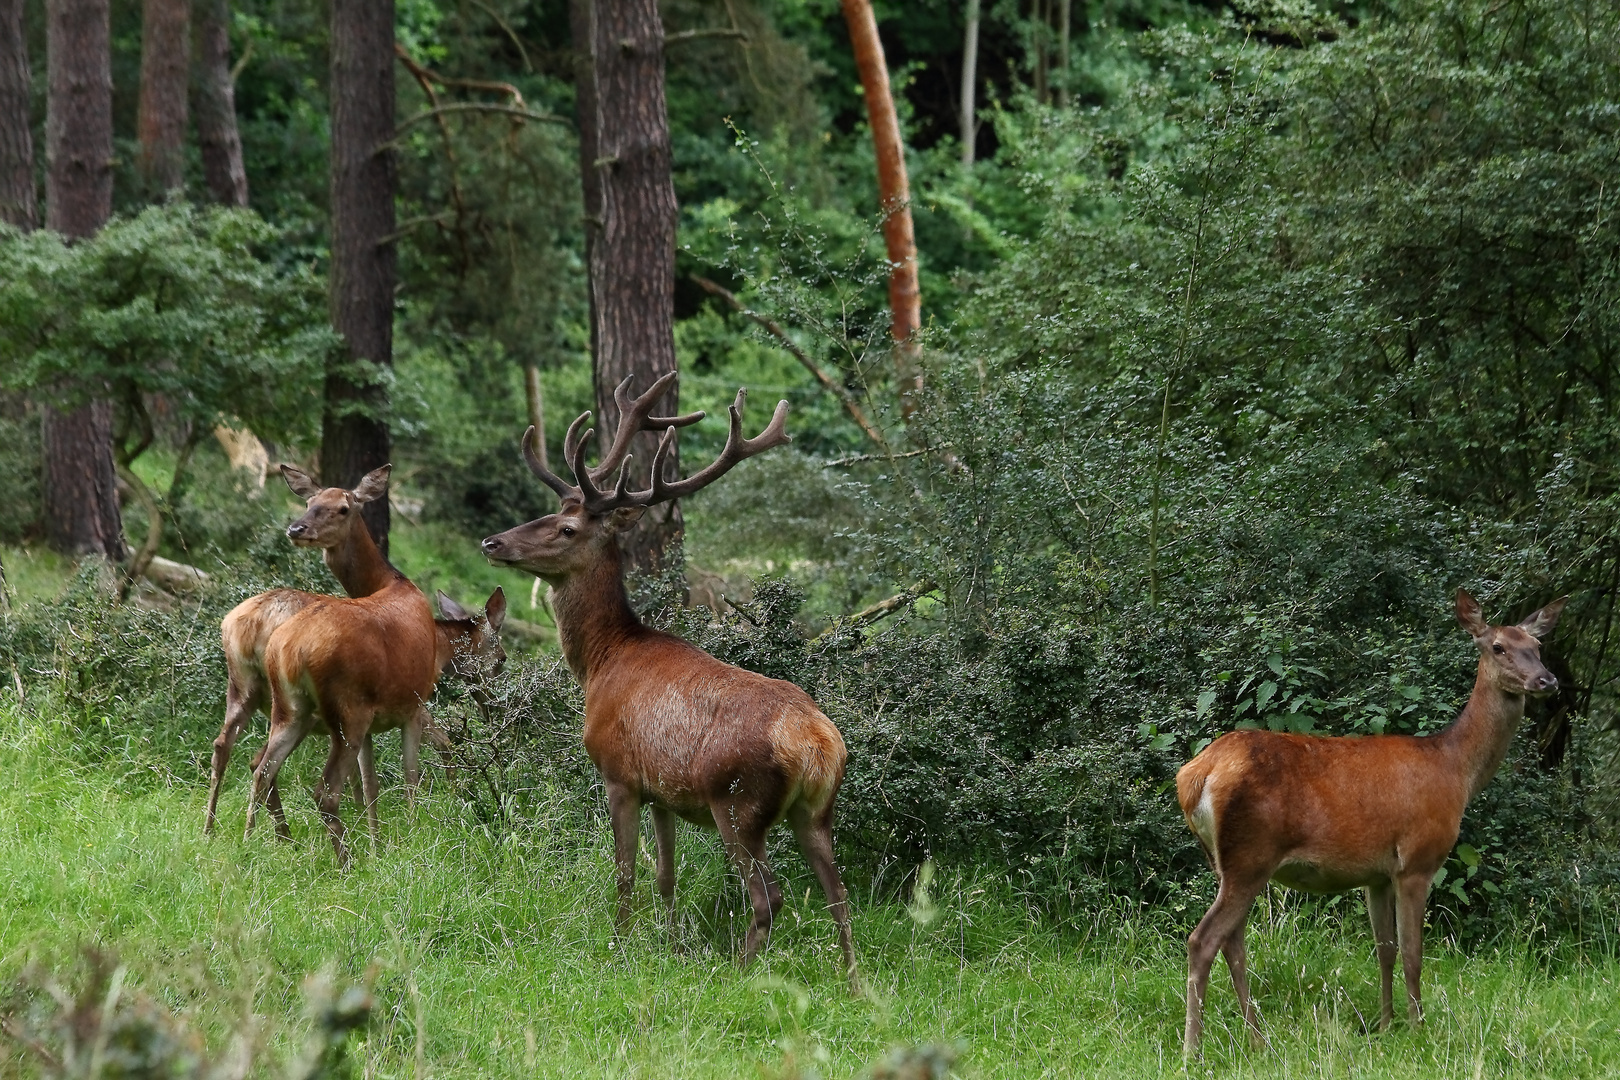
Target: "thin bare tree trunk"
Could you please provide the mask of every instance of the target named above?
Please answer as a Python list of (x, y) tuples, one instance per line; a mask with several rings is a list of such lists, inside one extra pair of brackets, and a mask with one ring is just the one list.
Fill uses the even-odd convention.
[(1059, 23), (1058, 64), (1059, 78), (1057, 90), (1057, 103), (1061, 106), (1067, 106), (1070, 99), (1069, 77), (1070, 73), (1071, 0), (1059, 0)]
[[(395, 135), (394, 0), (331, 0), (331, 302), (334, 327), (344, 336), (348, 361), (362, 361), (386, 367), (391, 365), (396, 252), (394, 243), (396, 172), (393, 152), (385, 147)], [(354, 486), (365, 473), (389, 462), (392, 444), (386, 420), (387, 394), (381, 383), (352, 375), (345, 364), (327, 372), (321, 450), (321, 477), (326, 484)], [(390, 520), (388, 499), (378, 499), (366, 504), (363, 514), (375, 540), (386, 554)]]
[(184, 145), (188, 114), (187, 101), (190, 37), (190, 0), (143, 0), (143, 14), (140, 82), (137, 121), (137, 169), (150, 195), (160, 199), (184, 183)]
[(903, 145), (883, 49), (869, 0), (841, 0), (857, 67), (862, 82), (875, 149), (886, 253), (891, 267), (889, 287), (892, 338), (896, 344), (895, 357), (902, 416), (908, 419), (916, 409), (916, 396), (921, 384), (919, 365), (920, 292), (915, 239)]
[(1049, 59), (1047, 46), (1050, 24), (1048, 0), (1032, 0), (1032, 45), (1034, 52), (1034, 92), (1039, 103), (1044, 105), (1049, 103), (1049, 86), (1048, 75)]
[(597, 161), (597, 93), (593, 46), (594, 26), (594, 0), (569, 0), (570, 29), (576, 92), (576, 121), (580, 159), (584, 217), (584, 233), (590, 327), (591, 353), (594, 359), (598, 352), (595, 287), (589, 269), (593, 264), (594, 249), (601, 227), (601, 187)]
[(976, 88), (980, 19), (980, 0), (967, 0), (960, 95), (961, 162), (964, 168), (971, 168), (975, 159), (976, 125)]
[(249, 206), (249, 193), (234, 97), (229, 38), (230, 14), (229, 0), (196, 0), (193, 14), (194, 42), (193, 109), (206, 185), (214, 201), (227, 206), (244, 207)]
[[(112, 91), (108, 0), (47, 0), (47, 228), (74, 239), (92, 236), (110, 216), (112, 191)], [(100, 400), (67, 413), (46, 408), (42, 423), (45, 532), (50, 545), (70, 554), (99, 554), (118, 561), (124, 552), (112, 452), (112, 411), (109, 403)]]
[(36, 222), (36, 198), (31, 124), (31, 79), (24, 19), (25, 0), (0, 0), (0, 220), (25, 230), (33, 228)]
[[(590, 258), (595, 348), (595, 388), (601, 438), (616, 429), (620, 420), (613, 392), (622, 380), (633, 375), (636, 393), (676, 367), (673, 332), (676, 202), (671, 173), (671, 148), (666, 110), (663, 31), (656, 0), (595, 0), (591, 31), (595, 100), (595, 164), (599, 223)], [(654, 570), (664, 566), (666, 549), (680, 540), (684, 523), (678, 502), (651, 507), (622, 545), (632, 568)], [(634, 441), (633, 481), (638, 487), (647, 486), (659, 435), (648, 431)], [(670, 390), (654, 412), (659, 416), (678, 413), (678, 389)], [(671, 452), (665, 464), (666, 479), (679, 478), (678, 452)]]

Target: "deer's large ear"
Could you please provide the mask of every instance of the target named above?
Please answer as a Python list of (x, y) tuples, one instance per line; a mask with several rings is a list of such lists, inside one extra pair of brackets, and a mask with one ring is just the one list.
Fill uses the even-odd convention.
[(454, 621), (467, 621), (473, 619), (473, 614), (465, 609), (440, 589), (435, 594), (442, 614), (446, 619)]
[(363, 503), (374, 501), (386, 495), (392, 466), (388, 464), (373, 470), (365, 475), (351, 493), (358, 502)]
[(640, 506), (623, 506), (610, 511), (606, 519), (606, 525), (609, 532), (613, 534), (617, 534), (628, 530), (636, 524), (644, 513), (645, 508)]
[(1539, 639), (1544, 639), (1554, 629), (1569, 598), (1567, 595), (1549, 603), (1519, 623), (1519, 628)]
[(507, 612), (507, 602), (502, 588), (498, 586), (490, 596), (485, 606), (485, 612), (488, 624), (491, 630), (498, 633), (504, 623)]
[(279, 467), (290, 489), (301, 498), (308, 500), (319, 494), (322, 489), (320, 485), (304, 471), (286, 463), (282, 463)]
[(1491, 630), (1483, 617), (1481, 608), (1477, 601), (1464, 589), (1459, 589), (1456, 598), (1456, 612), (1457, 620), (1464, 630), (1477, 640), (1485, 636)]

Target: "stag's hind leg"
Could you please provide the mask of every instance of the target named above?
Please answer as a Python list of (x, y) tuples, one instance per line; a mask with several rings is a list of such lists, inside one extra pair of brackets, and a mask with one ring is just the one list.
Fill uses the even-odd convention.
[(1244, 1021), (1249, 1032), (1252, 1046), (1259, 1047), (1264, 1044), (1264, 1038), (1250, 994), (1246, 971), (1246, 919), (1241, 921), (1222, 946), (1222, 952), (1226, 960)]
[[(1216, 954), (1226, 948), (1233, 935), (1243, 927), (1252, 903), (1264, 886), (1268, 876), (1253, 875), (1240, 878), (1229, 871), (1221, 876), (1217, 897), (1188, 940), (1188, 975), (1184, 1040), (1184, 1055), (1190, 1057), (1196, 1054), (1201, 1040), (1204, 1001), (1210, 971)], [(1247, 990), (1245, 973), (1243, 991)], [(1240, 961), (1240, 971), (1245, 965)]]
[(238, 680), (234, 675), (228, 682), (225, 721), (213, 744), (210, 787), (205, 817), (205, 834), (212, 834), (216, 825), (217, 807), (224, 778), (234, 746), (240, 739), (253, 715), (262, 706), (265, 694), (262, 681), (255, 679)]
[(813, 814), (800, 802), (789, 811), (789, 821), (801, 849), (816, 875), (828, 903), (828, 909), (836, 924), (846, 977), (853, 992), (859, 993), (861, 989), (853, 943), (848, 896), (835, 861), (832, 843), (833, 806), (830, 802), (820, 814)]
[(676, 870), (675, 863), (676, 823), (674, 813), (666, 807), (654, 803), (650, 808), (654, 829), (657, 852), (657, 886), (665, 911), (672, 939), (677, 927), (675, 901)]
[(728, 855), (743, 879), (749, 895), (752, 915), (740, 965), (747, 969), (768, 941), (775, 915), (783, 906), (783, 897), (767, 858), (765, 836), (770, 822), (761, 822), (746, 806), (733, 803), (717, 803), (710, 808)]

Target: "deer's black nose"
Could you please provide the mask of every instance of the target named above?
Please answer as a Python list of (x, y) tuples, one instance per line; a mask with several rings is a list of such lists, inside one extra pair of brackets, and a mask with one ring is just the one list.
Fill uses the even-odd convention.
[(295, 538), (303, 535), (307, 530), (307, 526), (302, 523), (296, 522), (288, 526), (286, 533), (291, 538)]
[(1536, 681), (1536, 690), (1541, 691), (1550, 692), (1558, 687), (1558, 679), (1550, 673), (1540, 676)]
[(501, 543), (498, 537), (488, 537), (483, 540), (481, 544), (482, 551), (487, 554), (492, 554), (499, 550)]

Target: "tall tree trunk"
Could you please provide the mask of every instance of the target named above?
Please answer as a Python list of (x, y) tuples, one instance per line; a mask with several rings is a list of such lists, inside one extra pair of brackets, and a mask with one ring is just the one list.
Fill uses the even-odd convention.
[(245, 207), (249, 205), (248, 186), (236, 113), (230, 57), (230, 0), (195, 0), (193, 54), (195, 65), (193, 81), (193, 109), (206, 184), (213, 200), (226, 206)]
[(141, 67), (137, 122), (137, 169), (149, 195), (160, 199), (184, 183), (190, 36), (190, 0), (143, 0)]
[(1034, 53), (1033, 63), (1034, 67), (1033, 78), (1035, 95), (1039, 103), (1044, 105), (1049, 103), (1048, 67), (1049, 61), (1047, 45), (1048, 41), (1049, 23), (1048, 0), (1032, 0), (1032, 46)]
[(25, 0), (0, 0), (0, 220), (23, 229), (31, 229), (36, 223), (34, 163), (31, 127), (31, 79), (24, 19)]
[(1069, 77), (1070, 73), (1070, 47), (1072, 14), (1071, 9), (1071, 0), (1059, 0), (1058, 72), (1057, 103), (1061, 106), (1067, 106), (1070, 99)]
[(594, 0), (569, 0), (570, 27), (576, 94), (576, 121), (578, 133), (584, 215), (584, 232), (590, 326), (591, 353), (594, 359), (598, 352), (595, 289), (589, 269), (593, 264), (594, 249), (601, 225), (601, 184), (597, 163), (597, 92), (594, 58)]
[(966, 10), (960, 97), (961, 162), (964, 168), (970, 168), (975, 161), (976, 126), (976, 89), (981, 0), (966, 0)]
[[(73, 239), (93, 235), (110, 215), (112, 190), (112, 91), (108, 0), (47, 0), (47, 227)], [(42, 426), (44, 466), (43, 488), (46, 537), (52, 546), (68, 554), (98, 554), (117, 560), (124, 555), (112, 451), (112, 411), (108, 402), (94, 402), (66, 414), (46, 408)]]
[[(594, 372), (600, 434), (604, 442), (620, 421), (613, 391), (629, 375), (637, 392), (676, 367), (673, 337), (674, 266), (677, 207), (671, 175), (671, 149), (665, 99), (663, 31), (656, 0), (595, 0), (591, 32), (596, 105), (595, 157), (599, 226), (590, 259), (595, 347)], [(666, 548), (681, 538), (684, 524), (678, 502), (652, 507), (622, 545), (632, 566), (645, 571), (663, 567)], [(659, 436), (650, 432), (638, 435), (634, 444), (633, 482), (646, 487)], [(677, 414), (678, 390), (671, 390), (659, 405), (656, 415)], [(677, 453), (671, 452), (664, 468), (669, 479), (679, 478)]]
[(869, 0), (841, 0), (857, 67), (862, 82), (875, 149), (887, 257), (891, 267), (889, 293), (898, 387), (903, 418), (909, 418), (916, 408), (916, 394), (921, 384), (919, 365), (920, 292), (915, 239), (903, 145), (883, 49)]
[[(393, 152), (385, 147), (395, 133), (394, 0), (331, 0), (331, 300), (334, 327), (344, 336), (347, 361), (327, 372), (321, 451), (321, 478), (329, 485), (353, 486), (367, 472), (389, 462), (391, 444), (385, 414), (387, 399), (383, 384), (351, 370), (355, 360), (391, 366), (396, 250), (394, 242), (396, 173)], [(387, 498), (367, 503), (363, 514), (378, 544), (386, 555), (390, 518)]]

